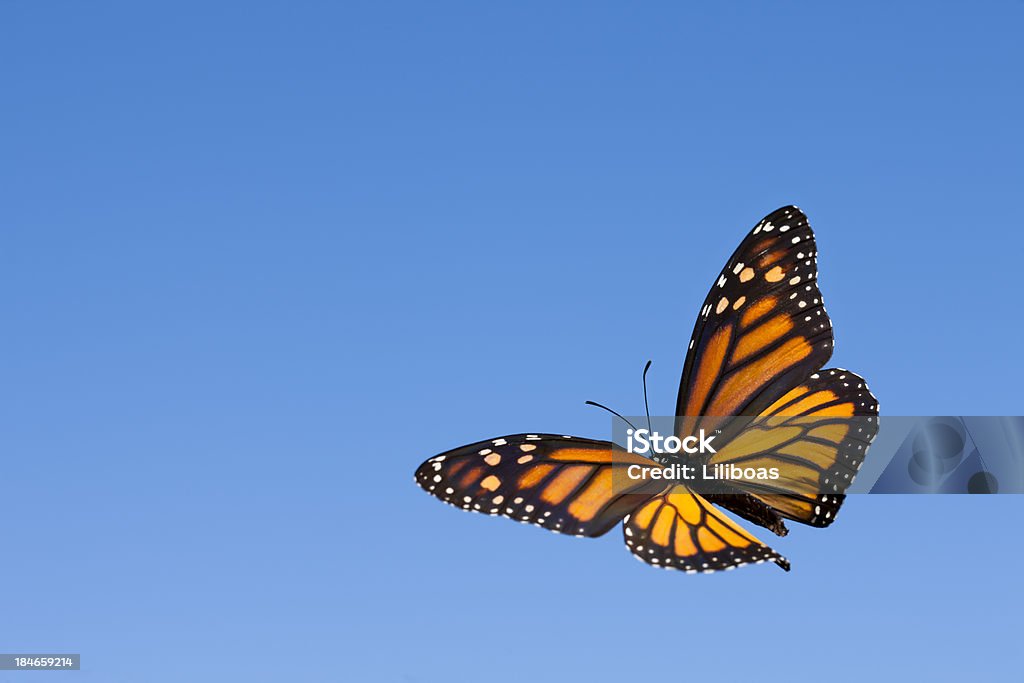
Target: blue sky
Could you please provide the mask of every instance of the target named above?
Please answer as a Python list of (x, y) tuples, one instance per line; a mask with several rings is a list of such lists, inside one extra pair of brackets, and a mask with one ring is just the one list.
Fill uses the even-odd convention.
[(838, 339), (833, 362), (865, 375), (887, 415), (1020, 414), (1019, 320), (1022, 168), (1021, 1), (979, 3), (523, 3), (11, 2), (0, 7), (0, 217), (4, 329), (0, 431), (4, 468), (1, 651), (80, 651), (84, 671), (53, 676), (85, 681), (277, 680), (616, 680), (636, 676), (873, 679), (918, 672), (935, 680), (1007, 675), (1021, 627), (1020, 497), (859, 496), (829, 530), (797, 529), (775, 544), (795, 565), (790, 575), (766, 566), (700, 578), (654, 571), (629, 558), (617, 531), (598, 541), (570, 539), (444, 507), (417, 490), (411, 474), (422, 459), (462, 443), (525, 430), (607, 437), (608, 416), (582, 403), (593, 398), (631, 415), (642, 411), (640, 371), (650, 357), (652, 411), (671, 413), (686, 341), (706, 289), (747, 229), (775, 207), (794, 202), (807, 212), (819, 238), (821, 282)]

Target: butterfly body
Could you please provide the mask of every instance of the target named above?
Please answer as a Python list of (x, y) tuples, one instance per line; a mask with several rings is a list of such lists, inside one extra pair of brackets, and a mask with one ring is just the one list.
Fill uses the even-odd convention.
[[(674, 435), (715, 434), (715, 448), (712, 452), (658, 456), (656, 461), (622, 449), (608, 441), (553, 434), (515, 434), (470, 444), (430, 458), (417, 469), (415, 481), (435, 497), (463, 509), (510, 518), (564, 534), (599, 537), (621, 522), (625, 543), (635, 556), (653, 566), (703, 573), (771, 560), (788, 571), (789, 562), (722, 512), (716, 505), (781, 536), (787, 534), (784, 519), (819, 527), (831, 524), (877, 430), (877, 403), (861, 377), (842, 369), (821, 369), (832, 354), (832, 329), (817, 284), (815, 240), (805, 217), (795, 206), (779, 209), (757, 223), (726, 264), (701, 307), (687, 351), (677, 401)], [(659, 478), (651, 471), (666, 464), (777, 471), (772, 481), (700, 481)]]

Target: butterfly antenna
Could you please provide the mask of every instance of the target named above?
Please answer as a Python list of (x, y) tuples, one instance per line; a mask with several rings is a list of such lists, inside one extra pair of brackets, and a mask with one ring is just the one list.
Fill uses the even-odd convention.
[(652, 360), (648, 360), (644, 368), (642, 378), (644, 395), (645, 409), (648, 425), (648, 432), (653, 433), (649, 408), (646, 380), (647, 373), (652, 364)]
[(610, 408), (599, 403), (587, 400), (585, 404), (594, 406), (605, 410), (620, 418), (622, 420), (636, 431), (635, 426), (628, 420), (620, 414)]

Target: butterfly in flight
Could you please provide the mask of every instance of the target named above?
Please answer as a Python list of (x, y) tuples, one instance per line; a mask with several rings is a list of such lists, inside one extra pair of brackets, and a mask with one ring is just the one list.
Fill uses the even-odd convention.
[[(790, 562), (716, 507), (721, 507), (782, 537), (787, 533), (785, 519), (821, 528), (832, 523), (877, 431), (878, 403), (861, 377), (844, 369), (822, 369), (834, 350), (832, 328), (817, 285), (817, 254), (814, 236), (805, 215), (795, 206), (785, 206), (758, 221), (727, 262), (702, 305), (688, 347), (676, 404), (675, 435), (696, 434), (699, 427), (724, 432), (715, 453), (697, 456), (704, 465), (777, 467), (778, 480), (770, 482), (731, 480), (714, 492), (696, 491), (687, 481), (622, 477), (625, 468), (658, 466), (653, 460), (625, 451), (611, 442), (554, 434), (519, 434), (495, 438), (457, 448), (428, 459), (416, 470), (415, 482), (433, 496), (462, 509), (503, 516), (565, 534), (597, 538), (622, 521), (625, 543), (633, 554), (649, 565), (692, 572), (712, 572), (770, 560), (788, 572)], [(732, 416), (744, 416), (742, 423), (724, 421)]]

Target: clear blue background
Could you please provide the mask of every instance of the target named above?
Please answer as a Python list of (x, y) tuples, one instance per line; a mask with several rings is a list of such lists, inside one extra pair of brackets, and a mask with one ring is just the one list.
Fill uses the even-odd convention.
[[(37, 2), (0, 5), (0, 285), (2, 292), (0, 440), (3, 462), (0, 651), (81, 651), (84, 671), (51, 676), (82, 681), (283, 680), (469, 681), (808, 679), (860, 680), (919, 673), (934, 679), (1005, 678), (1018, 672), (1022, 595), (1019, 497), (857, 497), (830, 530), (797, 529), (774, 544), (795, 563), (789, 575), (769, 565), (698, 578), (651, 570), (630, 558), (617, 531), (598, 541), (571, 539), (443, 507), (413, 486), (412, 471), (425, 457), (472, 440), (530, 429), (606, 437), (610, 421), (583, 400), (605, 401), (627, 414), (641, 412), (640, 369), (650, 357), (653, 411), (671, 413), (686, 340), (705, 291), (744, 232), (765, 213), (792, 201), (807, 211), (819, 237), (821, 282), (839, 341), (833, 363), (864, 373), (888, 415), (1021, 413), (1022, 96), (1022, 2), (693, 3)], [(39, 675), (0, 673), (0, 682)]]

